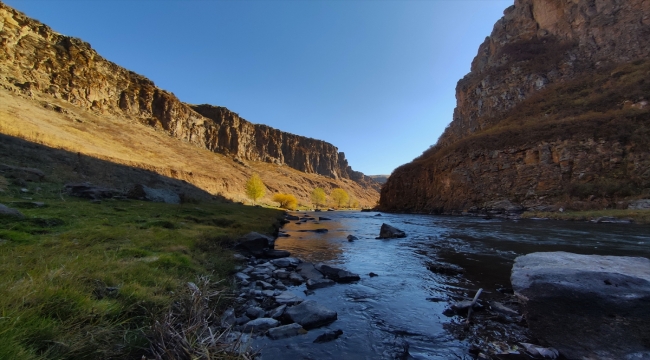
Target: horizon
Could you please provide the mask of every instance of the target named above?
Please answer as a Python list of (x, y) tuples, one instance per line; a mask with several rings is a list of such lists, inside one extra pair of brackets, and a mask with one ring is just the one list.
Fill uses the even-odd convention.
[[(345, 2), (331, 1), (247, 1), (237, 2), (171, 1), (157, 2), (154, 8), (149, 1), (129, 2), (128, 12), (116, 2), (96, 1), (81, 7), (75, 1), (53, 2), (30, 0), (3, 0), (6, 4), (47, 25), (61, 34), (80, 38), (88, 43), (104, 58), (150, 79), (159, 87), (173, 93), (184, 103), (224, 106), (252, 123), (266, 125), (287, 132), (331, 143), (344, 153), (351, 167), (368, 175), (390, 175), (395, 168), (411, 161), (435, 143), (452, 119), (456, 84), (468, 71), (479, 47), (512, 0), (420, 1)], [(171, 27), (177, 24), (189, 24), (193, 26)]]

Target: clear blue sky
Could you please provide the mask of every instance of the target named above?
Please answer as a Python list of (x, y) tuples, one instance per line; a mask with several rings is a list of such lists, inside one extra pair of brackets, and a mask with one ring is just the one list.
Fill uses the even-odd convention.
[(184, 102), (225, 106), (251, 122), (265, 124), (288, 132), (328, 141), (345, 153), (352, 168), (368, 174), (388, 174), (396, 167), (412, 160), (435, 142), (451, 119), (455, 106), (455, 83), (469, 72), (471, 62), (480, 45), (513, 0), (238, 0), (179, 0), (175, 1), (157, 0), (2, 0), (7, 4), (47, 24), (60, 33), (81, 38), (91, 44), (103, 57), (149, 78), (162, 88), (172, 92)]

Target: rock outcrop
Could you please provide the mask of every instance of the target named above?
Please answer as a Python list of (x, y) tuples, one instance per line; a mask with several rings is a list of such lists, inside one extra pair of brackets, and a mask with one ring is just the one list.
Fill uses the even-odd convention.
[(45, 94), (97, 113), (123, 116), (160, 129), (172, 136), (200, 147), (231, 156), (237, 160), (263, 161), (288, 166), (304, 172), (320, 174), (335, 179), (350, 179), (378, 189), (379, 185), (359, 172), (353, 171), (348, 164), (344, 154), (331, 144), (318, 140), (290, 134), (262, 125), (252, 124), (225, 108), (205, 105), (193, 106), (181, 102), (174, 94), (157, 87), (151, 80), (119, 66), (103, 58), (84, 41), (57, 33), (45, 25), (1, 3), (0, 4), (0, 85), (7, 90), (29, 95)]
[(646, 79), (649, 72), (650, 2), (641, 0), (620, 1), (614, 0), (517, 0), (495, 25), (492, 33), (480, 47), (469, 74), (459, 81), (456, 91), (457, 104), (452, 121), (437, 143), (412, 162), (395, 170), (382, 190), (380, 208), (393, 211), (440, 212), (485, 211), (492, 201), (509, 201), (526, 209), (598, 208), (628, 205), (618, 203), (626, 199), (650, 194), (650, 163), (647, 159), (649, 150), (645, 144), (650, 125), (649, 84)]
[(650, 260), (638, 257), (583, 255), (561, 252), (527, 254), (517, 258), (513, 267), (511, 280), (515, 294), (522, 302), (522, 308), (531, 332), (534, 336), (557, 349), (568, 359), (627, 359), (644, 358), (650, 351), (650, 328), (647, 324), (650, 319), (650, 313), (647, 309), (650, 299)]

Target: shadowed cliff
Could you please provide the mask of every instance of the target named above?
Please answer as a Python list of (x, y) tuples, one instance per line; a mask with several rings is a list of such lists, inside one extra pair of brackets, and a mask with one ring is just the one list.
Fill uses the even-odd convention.
[(456, 91), (457, 103), (453, 119), (437, 143), (412, 162), (395, 170), (382, 190), (380, 204), (384, 210), (447, 213), (463, 212), (539, 210), (617, 208), (627, 207), (627, 200), (650, 196), (650, 165), (647, 139), (650, 132), (649, 94), (650, 54), (650, 2), (638, 0), (622, 1), (518, 0), (504, 12), (504, 17), (495, 24), (493, 32), (480, 47), (469, 74), (459, 81)]

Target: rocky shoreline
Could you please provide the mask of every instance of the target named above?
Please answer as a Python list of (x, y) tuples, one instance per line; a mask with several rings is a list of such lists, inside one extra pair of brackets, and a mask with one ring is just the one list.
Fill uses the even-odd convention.
[[(442, 321), (442, 327), (455, 338), (466, 344), (468, 355), (476, 359), (517, 359), (540, 358), (562, 359), (572, 351), (573, 336), (569, 333), (558, 337), (571, 324), (558, 325), (566, 318), (578, 316), (586, 339), (596, 344), (586, 351), (591, 354), (613, 351), (618, 355), (628, 354), (623, 350), (611, 350), (608, 344), (627, 340), (612, 336), (601, 348), (599, 337), (589, 333), (589, 329), (598, 328), (601, 323), (609, 321), (609, 315), (595, 316), (602, 309), (642, 328), (638, 319), (645, 318), (641, 310), (634, 319), (626, 319), (627, 304), (606, 295), (602, 296), (604, 307), (589, 297), (590, 292), (599, 285), (605, 294), (611, 293), (619, 283), (617, 279), (633, 279), (621, 281), (627, 295), (634, 283), (636, 293), (645, 294), (643, 287), (639, 285), (645, 275), (637, 275), (620, 267), (630, 261), (640, 262), (639, 268), (647, 268), (647, 260), (619, 257), (605, 257), (580, 255), (558, 252), (542, 252), (517, 257), (511, 275), (512, 285), (506, 284), (480, 289), (473, 288), (472, 281), (465, 282), (473, 277), (471, 270), (442, 259), (428, 263), (427, 270), (448, 277), (457, 285), (448, 287), (442, 296), (427, 298), (432, 303), (447, 303), (448, 307), (437, 307), (448, 319)], [(358, 274), (322, 263), (304, 261), (282, 250), (274, 250), (274, 239), (260, 234), (251, 233), (239, 239), (238, 247), (242, 253), (235, 255), (242, 263), (234, 277), (237, 284), (235, 306), (227, 310), (221, 318), (221, 325), (231, 330), (227, 337), (252, 344), (254, 339), (269, 338), (272, 344), (275, 340), (304, 336), (311, 331), (322, 333), (311, 333), (308, 342), (320, 343), (336, 340), (350, 328), (349, 323), (336, 327), (340, 308), (328, 309), (334, 305), (326, 300), (322, 303), (308, 299), (319, 289), (339, 284), (356, 283), (362, 279)], [(572, 286), (571, 291), (581, 288), (586, 297), (584, 303), (597, 310), (591, 313), (577, 316), (572, 304), (577, 292), (570, 296), (560, 294), (549, 301), (543, 300), (559, 288), (555, 282), (557, 266), (553, 261), (558, 261), (574, 266), (561, 273), (578, 272), (582, 273), (593, 272), (598, 281), (593, 284), (576, 283), (583, 288)], [(409, 340), (400, 338), (382, 358), (409, 358)], [(618, 265), (607, 271), (584, 265), (604, 259)], [(384, 223), (381, 232), (391, 229), (392, 235), (386, 238), (407, 237), (405, 233)], [(637, 355), (643, 353), (643, 347), (638, 346), (639, 341), (633, 339), (622, 348), (630, 349), (634, 346)], [(305, 214), (297, 217), (288, 214), (287, 218), (304, 222), (317, 220)], [(549, 281), (541, 287), (537, 286), (538, 281), (529, 276)], [(305, 336), (295, 342), (305, 344)], [(576, 261), (559, 261), (568, 257)], [(623, 335), (628, 330), (615, 332)], [(323, 297), (313, 296), (321, 302)], [(566, 303), (564, 310), (558, 305)], [(585, 275), (570, 278), (582, 279)], [(371, 272), (367, 276), (378, 276)]]
[[(303, 335), (336, 322), (338, 313), (315, 301), (305, 299), (319, 289), (335, 285), (359, 281), (362, 277), (346, 270), (321, 263), (313, 263), (294, 257), (287, 251), (274, 249), (274, 238), (256, 233), (250, 233), (240, 239), (237, 248), (240, 252), (234, 256), (242, 262), (234, 276), (236, 286), (234, 306), (226, 310), (221, 318), (221, 327), (230, 329), (226, 341), (236, 342), (238, 351), (250, 350), (253, 339), (266, 336), (273, 340), (283, 339)], [(455, 338), (469, 342), (470, 355), (489, 360), (491, 356), (523, 354), (517, 344), (529, 344), (531, 340), (525, 321), (519, 311), (519, 302), (509, 287), (497, 294), (485, 293), (484, 297), (472, 302), (463, 294), (450, 294), (453, 300), (443, 314), (452, 319), (444, 326)], [(403, 341), (394, 345), (389, 358), (404, 359), (409, 357), (409, 342)], [(378, 239), (400, 238), (407, 235), (400, 230), (383, 223)], [(335, 340), (344, 333), (342, 329), (322, 331), (313, 343), (320, 343)], [(287, 220), (298, 220), (303, 222), (315, 219), (306, 214), (301, 217), (286, 215)], [(434, 267), (429, 269), (434, 272), (447, 273), (450, 266)], [(302, 292), (292, 290), (304, 284), (307, 288)], [(426, 299), (433, 302), (446, 301), (442, 299)], [(470, 308), (472, 313), (471, 318), (467, 317)], [(289, 236), (280, 231), (279, 236)], [(378, 276), (369, 272), (368, 277)], [(463, 275), (461, 271), (452, 275)]]

